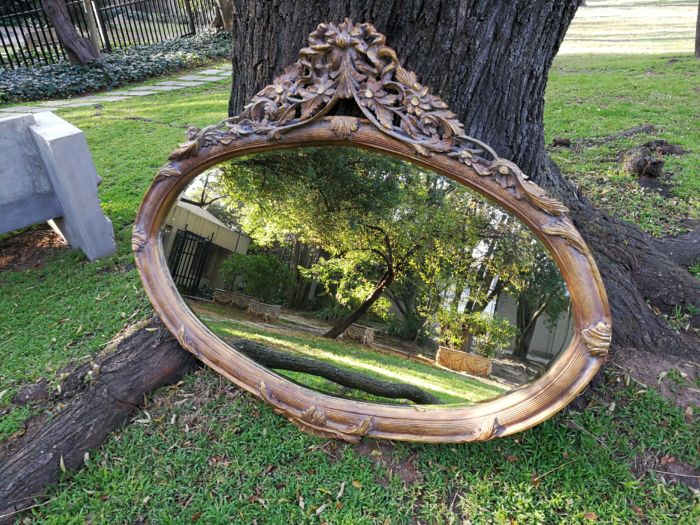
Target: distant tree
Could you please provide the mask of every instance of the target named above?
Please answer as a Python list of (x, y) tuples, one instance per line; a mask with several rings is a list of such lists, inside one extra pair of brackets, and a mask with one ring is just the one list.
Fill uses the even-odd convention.
[(517, 301), (516, 320), (518, 332), (516, 337), (513, 355), (517, 359), (526, 360), (538, 320), (544, 316), (546, 316), (551, 325), (555, 325), (560, 315), (569, 305), (569, 298), (565, 284), (555, 264), (539, 244), (535, 243), (533, 250), (534, 254), (530, 264), (523, 267), (523, 281), (517, 295)]
[(88, 39), (79, 34), (74, 27), (69, 15), (65, 0), (41, 0), (43, 9), (56, 32), (58, 39), (66, 53), (71, 64), (86, 64), (98, 58), (100, 54), (99, 49)]

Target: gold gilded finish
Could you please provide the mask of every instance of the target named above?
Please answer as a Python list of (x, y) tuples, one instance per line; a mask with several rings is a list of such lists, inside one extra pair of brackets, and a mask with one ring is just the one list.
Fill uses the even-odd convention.
[[(489, 146), (464, 134), (463, 126), (440, 98), (418, 82), (416, 75), (402, 67), (394, 51), (386, 45), (385, 39), (371, 24), (354, 24), (348, 20), (340, 24), (322, 24), (309, 36), (309, 46), (301, 50), (298, 61), (257, 94), (240, 115), (201, 130), (188, 129), (188, 140), (171, 154), (169, 164), (159, 171), (139, 210), (131, 241), (144, 287), (161, 319), (185, 348), (245, 390), (261, 398), (303, 431), (356, 443), (362, 436), (424, 442), (459, 442), (482, 441), (519, 432), (536, 425), (566, 406), (592, 380), (608, 350), (611, 337), (610, 311), (600, 275), (588, 247), (568, 217), (566, 207), (528, 179), (514, 163), (498, 157)], [(306, 146), (353, 146), (398, 157), (454, 179), (499, 205), (526, 224), (545, 245), (558, 266), (570, 292), (575, 332), (579, 334), (537, 381), (501, 397), (473, 405), (442, 406), (384, 405), (328, 396), (289, 381), (240, 354), (205, 327), (185, 304), (172, 282), (160, 244), (160, 228), (177, 197), (197, 175), (220, 162), (256, 152)], [(352, 99), (365, 118), (331, 113), (341, 99)]]
[(603, 322), (599, 322), (593, 327), (582, 330), (581, 335), (584, 343), (589, 350), (591, 356), (598, 357), (603, 357), (607, 356), (612, 336), (611, 326)]

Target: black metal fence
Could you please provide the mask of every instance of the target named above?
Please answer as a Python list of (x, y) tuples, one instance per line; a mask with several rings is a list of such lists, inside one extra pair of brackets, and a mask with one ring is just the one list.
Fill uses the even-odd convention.
[(168, 262), (172, 277), (178, 289), (189, 294), (197, 294), (200, 282), (212, 245), (212, 239), (195, 234), (187, 230), (178, 229), (174, 241)]
[[(196, 34), (211, 27), (218, 13), (216, 0), (65, 0), (68, 12), (75, 28), (84, 37), (89, 38), (88, 16), (92, 16), (96, 23), (100, 49), (104, 51), (141, 44), (150, 44)], [(0, 67), (11, 68), (56, 62), (67, 58), (43, 9), (40, 0), (0, 0)]]

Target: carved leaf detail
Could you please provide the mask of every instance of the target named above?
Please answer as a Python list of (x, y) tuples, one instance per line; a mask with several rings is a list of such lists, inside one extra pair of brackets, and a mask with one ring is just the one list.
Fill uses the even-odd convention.
[(354, 117), (336, 116), (331, 118), (330, 125), (331, 130), (341, 139), (348, 139), (358, 128), (358, 119)]
[(500, 427), (497, 417), (492, 420), (485, 421), (479, 431), (474, 434), (473, 438), (468, 441), (486, 441), (491, 439), (495, 437), (498, 433)]
[(139, 253), (148, 242), (146, 234), (140, 225), (134, 225), (132, 232), (132, 249), (135, 253)]
[(587, 249), (586, 243), (570, 221), (567, 219), (551, 223), (542, 227), (542, 231), (547, 234), (561, 237), (565, 239), (566, 243), (572, 246), (582, 253), (586, 253)]
[(170, 160), (181, 160), (190, 157), (197, 156), (199, 152), (199, 144), (196, 139), (182, 144), (171, 153), (169, 157)]
[(581, 334), (582, 340), (588, 349), (591, 356), (598, 357), (605, 357), (608, 353), (612, 335), (611, 327), (607, 324), (601, 321), (599, 322), (593, 327), (582, 330)]
[(372, 420), (372, 416), (367, 416), (363, 421), (354, 428), (348, 431), (347, 434), (351, 436), (365, 436), (369, 431), (371, 427)]
[(181, 176), (181, 172), (176, 168), (170, 164), (169, 164), (162, 167), (157, 173), (157, 177), (162, 178), (166, 178), (177, 177)]
[(315, 426), (322, 426), (326, 424), (326, 416), (324, 412), (316, 407), (313, 406), (303, 411), (300, 417), (301, 420)]

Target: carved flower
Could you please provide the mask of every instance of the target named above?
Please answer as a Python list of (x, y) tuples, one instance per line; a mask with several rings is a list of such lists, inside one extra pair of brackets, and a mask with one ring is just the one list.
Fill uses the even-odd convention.
[(368, 78), (366, 82), (361, 85), (358, 93), (360, 105), (367, 108), (374, 113), (382, 125), (387, 128), (391, 128), (393, 124), (393, 113), (389, 108), (395, 103), (398, 97), (396, 95), (388, 93), (381, 82), (373, 78)]
[(274, 102), (275, 104), (280, 105), (286, 101), (287, 96), (295, 94), (296, 88), (295, 90), (296, 82), (299, 77), (299, 67), (296, 65), (287, 68), (283, 74), (274, 79), (273, 83), (269, 84), (258, 93), (257, 96), (266, 98)]
[(321, 100), (318, 102), (327, 103), (332, 99), (336, 91), (334, 81), (325, 75), (312, 85), (299, 91), (305, 97), (309, 95), (314, 96)]

